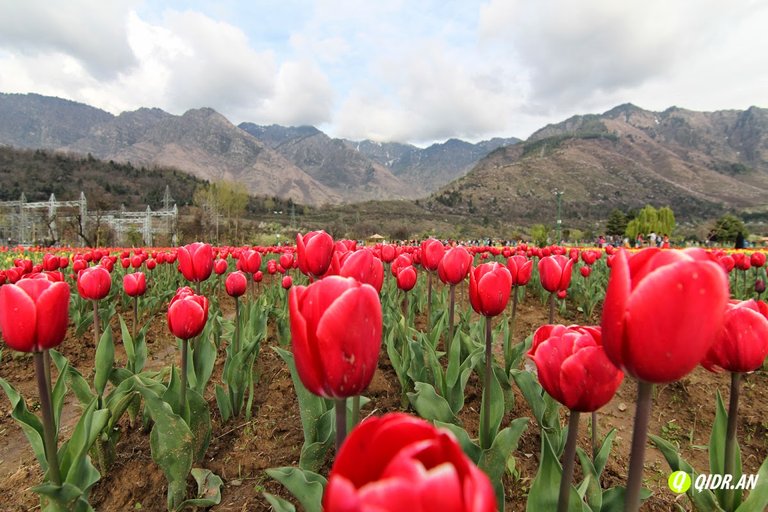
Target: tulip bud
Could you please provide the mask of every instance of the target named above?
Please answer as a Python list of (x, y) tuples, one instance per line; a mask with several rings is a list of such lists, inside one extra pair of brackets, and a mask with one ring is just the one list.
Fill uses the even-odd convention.
[(81, 270), (78, 274), (77, 281), (77, 288), (80, 295), (84, 298), (90, 300), (100, 300), (107, 296), (111, 287), (111, 275), (103, 266), (96, 266)]
[(511, 275), (508, 269), (496, 262), (492, 262), (479, 265), (470, 271), (470, 278), (469, 293), (471, 305), (476, 312), (488, 317), (496, 316), (505, 310), (511, 293), (512, 281)]
[(382, 334), (382, 312), (378, 294), (372, 286), (360, 283), (354, 279), (331, 275), (308, 286), (293, 286), (289, 293), (289, 310), (292, 345), (298, 374), (306, 388), (314, 394), (328, 398), (342, 398), (361, 394), (370, 383), (377, 366)]
[(196, 295), (192, 289), (188, 287), (184, 287), (179, 289), (170, 303), (167, 314), (167, 320), (170, 331), (178, 338), (185, 340), (190, 339), (200, 334), (203, 330), (207, 320), (209, 303), (207, 298), (200, 295)]
[(332, 237), (324, 231), (312, 231), (303, 236), (297, 233), (296, 242), (298, 263), (302, 273), (316, 277), (324, 276), (330, 265), (334, 250), (334, 243)]
[(611, 363), (607, 357), (601, 344), (600, 327), (587, 327), (555, 325), (546, 325), (539, 328), (534, 334), (532, 347), (527, 355), (536, 363), (539, 382), (549, 395), (572, 411), (585, 412), (596, 411), (611, 400), (623, 379), (623, 373)]
[(396, 277), (397, 284), (398, 288), (406, 292), (411, 290), (415, 285), (417, 281), (417, 276), (416, 269), (412, 266), (408, 266), (401, 268)]
[(42, 351), (59, 345), (65, 337), (69, 318), (69, 286), (62, 282), (53, 282), (47, 279), (21, 279), (15, 284), (4, 284), (0, 289), (0, 330), (7, 345), (14, 350), (28, 352)]
[(134, 297), (142, 296), (146, 291), (146, 278), (144, 272), (133, 272), (135, 273), (126, 274), (123, 278), (123, 285), (125, 293), (129, 296)]
[(179, 269), (188, 281), (197, 282), (204, 281), (210, 277), (213, 269), (213, 256), (212, 247), (206, 243), (196, 242), (191, 244), (178, 248), (177, 252), (179, 263)]
[(233, 297), (240, 297), (246, 292), (247, 286), (247, 276), (241, 271), (235, 271), (228, 275), (225, 281), (225, 287), (227, 294)]
[(488, 478), (464, 453), (454, 436), (446, 430), (439, 430), (424, 420), (401, 413), (391, 413), (380, 417), (372, 417), (364, 421), (350, 433), (334, 461), (323, 498), (323, 506), (326, 511), (365, 511), (449, 510), (457, 512), (496, 512), (496, 502), (494, 490)]

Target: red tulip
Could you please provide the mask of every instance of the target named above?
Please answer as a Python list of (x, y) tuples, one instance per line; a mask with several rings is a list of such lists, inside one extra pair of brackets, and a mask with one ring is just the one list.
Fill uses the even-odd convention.
[(473, 258), (463, 246), (457, 246), (447, 250), (438, 265), (438, 276), (445, 284), (456, 285), (462, 282), (466, 277), (472, 265)]
[(507, 268), (496, 262), (492, 262), (479, 265), (470, 271), (470, 277), (469, 294), (472, 307), (478, 313), (488, 317), (496, 316), (503, 312), (509, 300), (512, 284), (511, 274)]
[(249, 249), (242, 252), (238, 261), (238, 269), (244, 272), (252, 274), (260, 270), (262, 259), (261, 254), (254, 250)]
[(579, 268), (581, 275), (585, 278), (589, 277), (591, 273), (591, 267), (586, 265)]
[(358, 395), (369, 385), (377, 366), (382, 334), (382, 312), (378, 294), (372, 286), (360, 283), (354, 279), (331, 275), (308, 286), (293, 286), (289, 293), (289, 311), (293, 350), (297, 370), (302, 382), (311, 393), (328, 398), (341, 398)]
[(223, 275), (228, 269), (228, 262), (224, 259), (216, 259), (214, 262), (213, 269), (214, 273), (218, 275)]
[(530, 279), (532, 272), (533, 261), (522, 255), (513, 255), (507, 259), (507, 267), (510, 272), (514, 286), (523, 286), (527, 285)]
[(382, 261), (386, 263), (390, 263), (394, 260), (397, 255), (397, 251), (395, 245), (385, 244), (381, 246), (381, 257)]
[(263, 277), (263, 273), (260, 271), (259, 271), (253, 274), (253, 281), (259, 283), (262, 281)]
[(534, 335), (532, 347), (527, 355), (536, 363), (539, 381), (548, 394), (571, 410), (581, 412), (589, 412), (596, 411), (611, 400), (623, 379), (623, 373), (611, 363), (607, 357), (601, 344), (600, 328), (556, 325), (546, 325), (539, 328)]
[(431, 238), (423, 241), (421, 244), (421, 264), (426, 270), (433, 271), (437, 270), (439, 263), (445, 252), (445, 247), (441, 241)]
[(289, 269), (292, 267), (293, 263), (294, 256), (292, 252), (285, 252), (281, 254), (280, 259), (280, 265), (285, 269)]
[(83, 298), (91, 300), (100, 300), (107, 296), (111, 287), (111, 275), (103, 266), (95, 266), (79, 271), (77, 279), (77, 288), (79, 293)]
[(283, 289), (290, 289), (293, 283), (292, 278), (290, 275), (285, 275), (282, 280), (281, 284)]
[(573, 260), (561, 255), (542, 257), (538, 262), (538, 266), (541, 283), (545, 290), (553, 293), (567, 290), (570, 285)]
[(296, 240), (297, 256), (299, 267), (302, 273), (316, 277), (324, 276), (330, 265), (334, 250), (334, 243), (332, 237), (324, 231), (312, 231), (303, 236), (297, 234)]
[(766, 262), (766, 257), (765, 253), (759, 252), (753, 252), (750, 257), (750, 262), (752, 267), (757, 267), (759, 268), (764, 266)]
[(390, 269), (393, 276), (396, 277), (401, 269), (405, 267), (413, 265), (414, 261), (410, 254), (404, 253), (398, 256), (392, 263)]
[(417, 281), (417, 273), (414, 267), (409, 265), (409, 266), (401, 268), (396, 277), (397, 284), (398, 288), (406, 292), (411, 290), (415, 285)]
[(248, 284), (246, 275), (241, 271), (235, 271), (228, 275), (225, 281), (225, 287), (227, 294), (233, 297), (240, 297), (246, 292), (247, 284)]
[(421, 419), (402, 413), (392, 413), (367, 419), (351, 432), (337, 455), (330, 473), (323, 501), (324, 510), (337, 512), (370, 511), (390, 512), (417, 511), (494, 512), (496, 508), (495, 494), (487, 475), (477, 468), (464, 453), (455, 438), (448, 431), (438, 429)]
[(581, 258), (585, 264), (590, 266), (595, 263), (598, 258), (600, 254), (599, 252), (588, 250), (581, 252)]
[(59, 345), (65, 337), (68, 323), (70, 294), (69, 286), (62, 282), (53, 282), (47, 279), (21, 279), (15, 284), (6, 284), (0, 287), (0, 329), (4, 340), (11, 349), (26, 352), (42, 351)]
[(46, 253), (43, 258), (43, 269), (46, 271), (53, 271), (58, 270), (60, 261), (59, 257), (49, 253)]
[(133, 273), (125, 274), (123, 278), (123, 285), (125, 293), (129, 296), (134, 297), (142, 296), (146, 291), (146, 278), (144, 272), (135, 272)]
[(210, 277), (213, 269), (213, 253), (211, 245), (206, 243), (196, 242), (179, 248), (177, 252), (178, 258), (179, 268), (187, 281), (198, 282), (204, 281)]
[(207, 298), (201, 295), (196, 295), (192, 289), (188, 287), (182, 287), (178, 291), (170, 303), (167, 313), (167, 320), (169, 328), (173, 335), (180, 339), (187, 340), (193, 338), (201, 333), (205, 326), (207, 320), (209, 303)]
[(629, 257), (623, 249), (615, 254), (604, 303), (602, 322), (603, 345), (608, 358), (626, 373), (638, 379), (653, 383), (662, 383), (678, 380), (696, 367), (704, 358), (722, 329), (724, 313), (729, 294), (727, 276), (720, 266), (710, 260), (708, 255), (702, 251), (662, 251), (656, 248), (648, 248)]
[(729, 272), (733, 269), (735, 265), (735, 261), (733, 257), (729, 255), (724, 255), (718, 259), (718, 260), (723, 269), (727, 272)]
[(380, 259), (375, 256), (371, 250), (367, 249), (363, 249), (349, 254), (339, 270), (339, 275), (343, 277), (352, 277), (356, 279), (360, 282), (369, 284), (375, 288), (377, 292), (381, 291), (384, 276), (383, 265)]
[(768, 305), (761, 301), (750, 300), (728, 305), (725, 313), (723, 328), (719, 335), (702, 362), (702, 366), (711, 371), (750, 372), (760, 368), (768, 355)]

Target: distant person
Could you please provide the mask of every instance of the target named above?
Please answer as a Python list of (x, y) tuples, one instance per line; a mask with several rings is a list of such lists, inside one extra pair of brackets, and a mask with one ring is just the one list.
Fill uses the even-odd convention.
[(745, 239), (742, 233), (740, 232), (739, 232), (736, 237), (735, 246), (736, 249), (742, 249), (746, 247), (746, 244)]
[(670, 240), (668, 235), (664, 233), (661, 247), (665, 249), (671, 248), (670, 247)]

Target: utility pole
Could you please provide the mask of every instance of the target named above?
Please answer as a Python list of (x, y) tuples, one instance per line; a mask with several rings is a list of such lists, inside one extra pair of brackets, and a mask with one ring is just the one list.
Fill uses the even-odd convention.
[(564, 192), (556, 189), (552, 192), (556, 196), (557, 206), (556, 231), (556, 238), (557, 236), (556, 244), (559, 244), (562, 238), (561, 237), (562, 222), (561, 215), (561, 198)]

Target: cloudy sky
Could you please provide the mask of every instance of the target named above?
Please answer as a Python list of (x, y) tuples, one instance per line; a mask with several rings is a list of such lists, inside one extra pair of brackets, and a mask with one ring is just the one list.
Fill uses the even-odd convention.
[(0, 92), (33, 92), (80, 101), (116, 113), (145, 106), (180, 114), (191, 108), (212, 107), (236, 124), (246, 120), (257, 124), (316, 125), (334, 137), (425, 143), (456, 137), (474, 141), (495, 136), (527, 136), (544, 125), (580, 113), (599, 113), (626, 101), (654, 111), (676, 106), (697, 110), (742, 109), (755, 105), (768, 108), (768, 2), (761, 0), (652, 0), (634, 1), (600, 0), (228, 0), (206, 1), (154, 0), (0, 0)]

